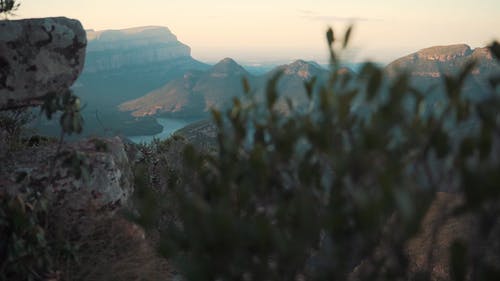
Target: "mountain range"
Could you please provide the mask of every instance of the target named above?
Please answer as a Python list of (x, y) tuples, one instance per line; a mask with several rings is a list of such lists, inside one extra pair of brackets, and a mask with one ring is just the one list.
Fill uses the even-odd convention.
[[(181, 78), (173, 80), (144, 96), (124, 103), (119, 106), (120, 110), (128, 112), (137, 117), (156, 116), (166, 115), (173, 116), (200, 116), (206, 113), (210, 107), (224, 108), (231, 102), (232, 96), (243, 96), (242, 78), (245, 77), (258, 95), (263, 93), (266, 83), (276, 71), (282, 71), (283, 74), (278, 84), (278, 91), (287, 97), (297, 106), (306, 103), (306, 97), (303, 82), (317, 76), (320, 80), (327, 76), (328, 71), (316, 63), (299, 60), (289, 64), (279, 66), (263, 75), (257, 76), (252, 75), (230, 58), (226, 58), (206, 71), (188, 72)], [(465, 85), (465, 93), (474, 98), (479, 99), (488, 93), (487, 78), (494, 72), (499, 70), (499, 66), (492, 57), (487, 48), (472, 49), (463, 43), (459, 45), (439, 46), (424, 49), (396, 60), (383, 68), (390, 78), (404, 72), (410, 73), (411, 80), (415, 87), (423, 91), (434, 90), (436, 96), (443, 92), (442, 76), (456, 74), (469, 60), (475, 60), (478, 64), (473, 70)], [(344, 72), (352, 72), (352, 70), (345, 68)]]
[[(83, 113), (86, 124), (84, 134), (120, 133), (127, 135), (145, 135), (158, 133), (162, 128), (156, 121), (156, 117), (166, 116), (191, 119), (204, 119), (211, 107), (224, 108), (231, 104), (233, 97), (243, 95), (242, 79), (246, 78), (257, 97), (262, 97), (266, 83), (278, 70), (283, 73), (278, 85), (278, 91), (287, 97), (296, 105), (304, 104), (306, 99), (304, 81), (314, 77), (322, 79), (327, 77), (328, 72), (325, 68), (314, 62), (299, 60), (279, 66), (257, 75), (253, 74), (229, 57), (212, 66), (196, 60), (191, 55), (191, 48), (184, 44), (166, 27), (148, 26), (127, 29), (98, 31), (87, 30), (88, 43), (85, 66), (82, 74), (73, 86), (73, 91), (81, 98), (84, 105)], [(405, 71), (409, 73), (415, 86), (424, 91), (432, 88), (439, 95), (442, 75), (454, 73), (470, 59), (475, 59), (478, 63), (466, 85), (467, 92), (474, 97), (480, 97), (485, 94), (487, 76), (500, 68), (486, 48), (472, 49), (465, 44), (427, 48), (398, 59), (386, 66), (384, 70), (390, 77)], [(40, 130), (54, 134), (59, 130), (56, 123), (43, 122)], [(345, 67), (344, 72), (353, 72)]]
[(202, 117), (213, 107), (221, 109), (230, 105), (233, 97), (241, 97), (244, 93), (242, 79), (246, 78), (257, 96), (262, 96), (266, 83), (276, 71), (282, 71), (283, 75), (278, 84), (278, 91), (283, 93), (298, 105), (306, 98), (304, 82), (314, 77), (324, 77), (328, 73), (325, 69), (313, 62), (298, 60), (290, 64), (279, 66), (264, 75), (255, 76), (246, 71), (243, 66), (236, 63), (233, 59), (225, 58), (206, 71), (189, 71), (182, 77), (174, 80), (142, 97), (120, 104), (120, 110), (130, 112), (134, 116), (139, 117), (159, 115)]
[[(74, 92), (82, 101), (83, 107), (82, 114), (85, 120), (84, 135), (122, 134), (129, 135), (144, 135), (157, 133), (163, 129), (153, 117), (136, 118), (127, 113), (119, 111), (117, 106), (126, 101), (140, 97), (164, 85), (171, 80), (182, 77), (187, 70), (207, 70), (210, 66), (192, 58), (190, 54), (191, 50), (188, 46), (178, 41), (176, 36), (166, 27), (148, 26), (127, 29), (98, 31), (92, 30), (87, 30), (87, 44), (85, 65), (82, 73), (72, 88)], [(58, 135), (59, 128), (57, 122), (42, 120), (37, 124), (37, 128), (42, 134)]]

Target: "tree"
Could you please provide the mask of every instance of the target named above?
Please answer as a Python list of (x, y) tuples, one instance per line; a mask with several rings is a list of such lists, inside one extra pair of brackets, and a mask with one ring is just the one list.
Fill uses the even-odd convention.
[(4, 14), (5, 19), (7, 19), (8, 15), (12, 15), (12, 12), (18, 9), (20, 5), (16, 0), (0, 0), (0, 14)]
[[(264, 104), (252, 92), (250, 85), (245, 80), (246, 98), (234, 99), (232, 108), (225, 112), (213, 111), (213, 118), (218, 128), (218, 145), (216, 153), (203, 153), (188, 145), (184, 153), (191, 175), (168, 187), (175, 193), (170, 200), (176, 203), (178, 220), (167, 225), (161, 239), (161, 252), (172, 260), (187, 280), (347, 280), (357, 265), (365, 260), (373, 265), (371, 269), (357, 275), (360, 280), (429, 280), (429, 272), (409, 273), (404, 246), (414, 236), (429, 205), (438, 190), (445, 186), (466, 195), (461, 212), (480, 212), (487, 219), (500, 214), (498, 203), (500, 192), (497, 172), (500, 164), (494, 152), (500, 132), (499, 118), (500, 100), (497, 90), (498, 80), (491, 80), (491, 95), (483, 101), (472, 101), (461, 95), (461, 89), (476, 63), (471, 61), (455, 76), (444, 76), (447, 95), (440, 110), (426, 102), (426, 94), (412, 87), (407, 73), (390, 80), (377, 65), (366, 63), (358, 76), (340, 71), (339, 53), (347, 46), (351, 32), (349, 27), (340, 43), (330, 28), (326, 34), (331, 57), (331, 75), (325, 83), (316, 85), (315, 79), (305, 82), (309, 104), (306, 111), (297, 109), (288, 101), (289, 113), (285, 114), (275, 108), (280, 97), (276, 87), (282, 73), (278, 73), (268, 82)], [(495, 280), (499, 272), (488, 264), (483, 257), (468, 258), (464, 246), (458, 240), (452, 248), (452, 272), (456, 280), (464, 280), (466, 275), (473, 276), (472, 280)], [(148, 211), (137, 217), (138, 221), (152, 221), (146, 217), (153, 213), (155, 196), (143, 196)], [(466, 123), (474, 123), (473, 129), (458, 137), (457, 132)], [(492, 231), (486, 227), (480, 231), (486, 238)]]

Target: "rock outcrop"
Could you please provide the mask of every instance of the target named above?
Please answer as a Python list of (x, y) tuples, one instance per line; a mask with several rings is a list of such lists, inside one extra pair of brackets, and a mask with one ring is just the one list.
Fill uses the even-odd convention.
[[(0, 152), (0, 192), (23, 193), (30, 191), (48, 194), (53, 204), (63, 205), (73, 210), (80, 210), (88, 208), (103, 209), (114, 209), (124, 204), (133, 191), (133, 177), (125, 146), (120, 138), (98, 139), (94, 138), (72, 143), (62, 144), (51, 142), (34, 146), (27, 144), (19, 145), (14, 149), (3, 151), (7, 144), (0, 142), (3, 147)], [(51, 92), (60, 93), (66, 92), (81, 72), (84, 63), (86, 43), (85, 31), (77, 20), (62, 18), (46, 18), (15, 21), (0, 21), (0, 109), (31, 104)], [(7, 129), (0, 126), (0, 137), (4, 138)]]
[(468, 45), (462, 44), (456, 44), (458, 45), (442, 46), (436, 46), (423, 49), (418, 52), (417, 55), (419, 59), (423, 59), (433, 61), (439, 61), (444, 62), (471, 55), (473, 50)]
[(0, 188), (5, 188), (11, 193), (15, 193), (21, 190), (29, 190), (41, 192), (45, 192), (51, 200), (72, 210), (101, 209), (113, 210), (123, 205), (127, 200), (133, 191), (133, 177), (131, 168), (123, 142), (118, 137), (108, 139), (90, 139), (74, 143), (65, 144), (61, 149), (59, 155), (54, 154), (57, 150), (57, 143), (23, 149), (14, 152), (7, 158), (2, 160), (3, 167), (0, 171)]
[(87, 37), (89, 41), (87, 51), (87, 60), (85, 72), (92, 73), (104, 71), (116, 70), (125, 67), (155, 63), (159, 63), (180, 58), (190, 58), (190, 48), (186, 45), (178, 41), (176, 36), (166, 27), (149, 26), (147, 27), (140, 27), (118, 30), (107, 30), (101, 31), (87, 30)]
[(0, 21), (0, 109), (8, 107), (15, 107), (34, 104), (50, 92), (59, 93), (69, 88), (77, 78), (83, 69), (85, 57), (86, 38), (84, 30), (79, 21), (61, 17), (53, 18), (30, 19), (9, 21)]

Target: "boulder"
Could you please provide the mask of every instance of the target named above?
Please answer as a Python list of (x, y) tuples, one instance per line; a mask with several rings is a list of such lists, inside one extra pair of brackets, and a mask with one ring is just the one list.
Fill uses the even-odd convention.
[(3, 167), (0, 171), (0, 189), (4, 189), (13, 194), (26, 192), (45, 193), (52, 203), (68, 207), (72, 210), (78, 211), (91, 209), (113, 211), (124, 205), (133, 191), (133, 175), (124, 144), (118, 136), (114, 138), (95, 138), (83, 140), (75, 143), (69, 143), (63, 144), (58, 153), (57, 143), (41, 146), (28, 148), (13, 152), (10, 157), (2, 160)]
[(84, 64), (87, 41), (85, 31), (79, 21), (62, 17), (48, 18), (0, 21), (0, 109), (37, 104), (48, 93), (60, 93), (67, 91), (82, 71)]
[[(0, 191), (15, 194), (23, 193), (30, 194), (46, 194), (51, 203), (76, 211), (93, 209), (102, 210), (114, 210), (123, 205), (133, 191), (133, 176), (126, 149), (121, 139), (117, 137), (104, 139), (93, 138), (70, 143), (59, 143), (55, 141), (33, 146), (27, 143), (14, 149), (0, 150)], [(13, 21), (0, 21), (0, 110), (9, 108), (36, 104), (48, 93), (63, 93), (68, 91), (83, 69), (86, 45), (86, 34), (79, 21), (60, 17), (55, 18), (32, 19)], [(4, 128), (0, 128), (0, 136), (5, 135)]]

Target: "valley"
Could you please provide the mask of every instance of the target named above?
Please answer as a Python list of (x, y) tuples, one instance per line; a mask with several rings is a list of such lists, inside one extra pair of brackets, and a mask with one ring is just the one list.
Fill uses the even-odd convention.
[[(213, 65), (198, 61), (192, 57), (190, 47), (178, 41), (176, 36), (166, 27), (148, 26), (118, 30), (107, 30), (101, 31), (87, 30), (88, 44), (84, 69), (82, 74), (72, 87), (74, 93), (79, 96), (83, 105), (82, 112), (86, 125), (82, 136), (97, 135), (122, 135), (138, 140), (150, 139), (154, 136), (164, 137), (170, 134), (170, 127), (156, 120), (171, 120), (176, 124), (189, 124), (184, 120), (197, 120), (210, 118), (210, 108), (224, 109), (230, 107), (233, 97), (242, 97), (244, 93), (242, 80), (246, 79), (249, 83), (251, 92), (258, 99), (263, 99), (266, 82), (278, 71), (282, 71), (283, 75), (278, 84), (278, 90), (296, 106), (301, 107), (307, 106), (304, 83), (314, 77), (322, 81), (328, 74), (327, 66), (310, 61), (296, 60), (287, 64), (277, 63), (242, 65), (230, 58), (225, 58)], [(422, 92), (432, 88), (435, 93), (431, 99), (439, 98), (444, 89), (440, 87), (441, 73), (452, 74), (454, 69), (460, 68), (470, 59), (478, 60), (479, 65), (474, 71), (466, 86), (468, 94), (478, 99), (485, 94), (484, 90), (487, 76), (499, 68), (485, 48), (472, 49), (466, 45), (452, 45), (428, 48), (395, 60), (387, 65), (384, 70), (391, 78), (404, 71), (409, 72), (415, 86)], [(57, 122), (39, 118), (35, 124), (40, 133), (54, 136), (59, 134)], [(346, 62), (345, 73), (362, 72), (363, 65)], [(283, 103), (279, 106), (286, 111), (287, 104)]]

